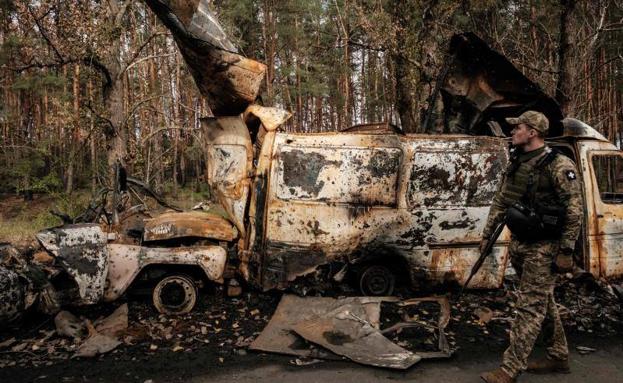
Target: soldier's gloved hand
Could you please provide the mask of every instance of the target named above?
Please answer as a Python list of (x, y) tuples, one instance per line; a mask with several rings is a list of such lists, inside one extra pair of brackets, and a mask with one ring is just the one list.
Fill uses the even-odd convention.
[(556, 256), (554, 261), (555, 271), (562, 273), (566, 273), (572, 271), (574, 262), (573, 259), (573, 249), (561, 249)]
[(479, 246), (479, 253), (482, 254), (482, 253), (487, 246), (488, 244), (488, 240), (483, 238), (484, 239), (481, 239)]

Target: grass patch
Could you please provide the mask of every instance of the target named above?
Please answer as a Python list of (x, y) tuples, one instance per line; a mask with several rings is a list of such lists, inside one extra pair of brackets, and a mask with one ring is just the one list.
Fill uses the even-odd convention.
[(194, 188), (189, 187), (185, 188), (179, 188), (175, 194), (171, 188), (165, 188), (164, 196), (168, 201), (184, 210), (190, 210), (194, 206), (201, 202), (206, 202), (212, 199), (208, 186), (202, 184), (198, 193)]
[[(32, 201), (24, 201), (22, 197), (17, 195), (0, 195), (0, 242), (5, 242), (26, 244), (36, 242), (35, 234), (43, 229), (61, 225), (63, 221), (49, 212), (54, 209), (75, 218), (84, 211), (92, 197), (90, 190), (78, 190), (70, 195), (62, 194), (45, 195), (37, 194)], [(177, 194), (170, 191), (165, 194), (165, 199), (184, 210), (189, 210), (198, 203), (210, 201), (211, 196), (206, 184), (199, 192), (190, 188), (178, 188)], [(142, 196), (150, 208), (157, 210), (162, 209), (153, 199)], [(213, 206), (216, 213), (220, 212), (218, 206)]]
[(40, 230), (62, 224), (62, 220), (49, 212), (53, 209), (67, 213), (71, 216), (75, 215), (85, 207), (90, 197), (90, 193), (86, 192), (76, 192), (70, 196), (61, 194), (55, 195), (35, 195), (32, 201), (24, 201), (21, 196), (11, 195), (6, 195), (0, 196), (0, 242), (23, 243), (36, 242), (35, 235)]

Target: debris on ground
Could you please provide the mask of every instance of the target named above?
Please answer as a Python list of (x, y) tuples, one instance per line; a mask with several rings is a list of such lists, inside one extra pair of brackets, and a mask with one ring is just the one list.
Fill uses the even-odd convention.
[[(99, 355), (97, 359), (126, 360), (142, 360), (173, 352), (177, 354), (198, 353), (211, 356), (216, 364), (234, 363), (245, 356), (249, 347), (268, 326), (269, 319), (275, 316), (281, 295), (247, 292), (237, 298), (228, 298), (225, 286), (204, 293), (195, 311), (179, 316), (169, 316), (157, 313), (153, 307), (143, 299), (129, 301), (128, 327), (116, 338), (124, 344), (103, 355)], [(73, 325), (81, 329), (75, 339), (67, 329), (63, 336), (52, 318), (46, 319), (32, 314), (10, 328), (5, 327), (0, 330), (0, 368), (11, 368), (61, 366), (77, 353), (79, 346), (87, 339), (89, 333), (83, 318), (111, 317), (111, 305), (98, 305), (72, 308), (72, 313), (79, 323)], [(497, 290), (465, 292), (459, 299), (450, 298), (448, 302), (450, 312), (444, 332), (449, 349), (456, 352), (473, 350), (477, 344), (485, 342), (492, 347), (505, 348), (508, 341), (508, 329), (514, 315), (514, 305), (518, 283), (517, 277), (509, 277), (502, 288)], [(556, 290), (556, 299), (560, 306), (562, 319), (568, 334), (589, 333), (595, 337), (611, 337), (623, 333), (623, 311), (617, 297), (610, 292), (605, 282), (584, 276), (563, 280)], [(392, 302), (381, 302), (379, 329), (385, 337), (403, 349), (412, 351), (425, 358), (428, 352), (440, 352), (439, 330), (440, 326), (439, 306), (438, 302), (421, 302), (416, 306), (400, 306)], [(289, 332), (282, 338), (278, 331), (271, 335), (283, 342), (285, 351), (290, 346), (296, 350), (282, 353), (296, 356), (290, 363), (300, 366), (318, 363), (314, 360), (340, 359), (344, 358)], [(415, 327), (396, 325), (407, 321), (421, 322)], [(100, 320), (92, 322), (96, 330), (102, 329)], [(400, 296), (409, 297), (413, 292), (400, 290)], [(577, 352), (592, 352), (577, 348)], [(310, 298), (297, 298), (307, 302)], [(490, 309), (492, 316), (487, 323)]]
[(474, 309), (474, 314), (478, 319), (478, 321), (482, 324), (487, 324), (493, 317), (494, 313), (490, 308), (484, 307), (480, 307), (475, 310)]
[(595, 351), (597, 350), (594, 348), (583, 346), (576, 346), (576, 348), (580, 354), (585, 355)]
[(556, 301), (560, 305), (561, 316), (566, 328), (580, 332), (593, 333), (603, 333), (612, 334), (623, 329), (623, 307), (612, 286), (620, 284), (614, 281), (610, 283), (602, 279), (596, 279), (591, 275), (587, 273), (566, 281), (556, 288)]
[[(450, 307), (446, 297), (419, 298), (403, 301), (395, 297), (352, 297), (339, 299), (318, 297), (301, 297), (290, 295), (284, 295), (268, 325), (249, 348), (255, 350), (294, 355), (310, 359), (337, 359), (341, 356), (362, 364), (399, 369), (405, 369), (420, 361), (425, 353), (427, 358), (446, 357), (452, 355), (443, 330), (449, 321)], [(435, 352), (413, 351), (404, 348), (409, 343), (391, 340), (385, 336), (391, 334), (399, 334), (404, 328), (422, 327), (428, 330), (419, 340), (434, 338), (438, 340), (440, 349)], [(405, 315), (405, 307), (418, 305), (423, 302), (436, 302), (440, 307), (440, 317), (434, 325), (418, 316)], [(382, 303), (395, 307), (394, 313), (399, 313), (389, 325), (382, 329), (380, 324), (384, 324), (381, 307)], [(429, 314), (423, 309), (423, 314)]]
[[(113, 312), (110, 316), (97, 320), (93, 323), (87, 319), (81, 320), (71, 313), (67, 311), (62, 311), (58, 313), (54, 320), (56, 328), (56, 333), (60, 336), (72, 338), (75, 342), (79, 344), (76, 352), (73, 357), (93, 357), (99, 354), (103, 354), (111, 351), (123, 343), (119, 339), (128, 328), (128, 304), (123, 304)], [(89, 334), (82, 343), (81, 339), (85, 333)]]
[(73, 357), (93, 357), (99, 354), (108, 353), (123, 343), (116, 338), (108, 335), (99, 333), (91, 323), (87, 322), (87, 327), (89, 331), (89, 337), (81, 344), (80, 344), (76, 353)]
[[(227, 298), (222, 288), (208, 292), (193, 312), (180, 316), (169, 316), (158, 313), (151, 304), (142, 299), (130, 301), (128, 305), (127, 329), (120, 333), (112, 332), (117, 340), (122, 343), (107, 353), (98, 355), (96, 359), (109, 358), (115, 360), (140, 359), (170, 352), (183, 353), (207, 352), (215, 354), (216, 361), (242, 355), (239, 351), (245, 350), (266, 324), (278, 301), (278, 297), (268, 294), (252, 294), (246, 293), (240, 298)], [(88, 340), (89, 331), (84, 318), (106, 318), (107, 320), (93, 320), (92, 324), (97, 332), (112, 335), (105, 328), (119, 329), (114, 323), (123, 323), (118, 316), (111, 315), (111, 305), (102, 304), (94, 306), (71, 308), (73, 315), (80, 322), (78, 326), (82, 329), (78, 338), (58, 334), (54, 318), (46, 318), (33, 314), (28, 316), (20, 323), (15, 323), (12, 328), (0, 328), (0, 368), (13, 367), (45, 367), (63, 363), (76, 356), (81, 344)]]

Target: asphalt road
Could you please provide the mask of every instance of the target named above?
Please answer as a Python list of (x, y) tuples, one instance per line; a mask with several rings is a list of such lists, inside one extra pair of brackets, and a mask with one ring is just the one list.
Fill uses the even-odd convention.
[[(497, 367), (507, 343), (508, 322), (502, 319), (510, 315), (507, 298), (499, 291), (464, 294), (459, 301), (453, 300), (451, 320), (446, 332), (455, 352), (451, 359), (423, 360), (405, 372), (360, 365), (346, 361), (326, 361), (304, 366), (294, 365), (295, 357), (248, 351), (235, 345), (236, 339), (245, 338), (263, 329), (280, 299), (280, 295), (249, 294), (239, 299), (220, 298), (215, 294), (194, 312), (181, 319), (163, 317), (154, 312), (147, 302), (130, 302), (129, 334), (133, 335), (132, 345), (124, 345), (107, 354), (88, 359), (72, 358), (73, 352), (66, 340), (55, 336), (35, 350), (33, 341), (54, 330), (52, 319), (35, 316), (13, 328), (0, 328), (0, 342), (16, 336), (18, 345), (29, 340), (27, 349), (16, 350), (12, 348), (0, 349), (0, 360), (5, 367), (0, 369), (0, 383), (39, 382), (92, 382), (131, 383), (190, 382), (200, 383), (219, 382), (283, 382), (304, 383), (412, 381), (417, 382), (480, 382), (479, 373)], [(580, 295), (581, 289), (567, 286), (565, 297), (568, 309), (566, 325), (571, 354), (572, 373), (567, 375), (521, 375), (519, 382), (623, 382), (623, 331), (617, 301), (607, 300), (601, 295)], [(488, 307), (497, 311), (499, 320), (492, 320), (485, 326), (477, 324), (475, 310), (480, 307)], [(77, 314), (90, 318), (109, 315), (115, 307), (104, 306), (75, 309)], [(171, 340), (163, 339), (159, 327), (175, 326), (175, 335)], [(192, 328), (204, 324), (213, 330), (204, 335)], [(582, 356), (578, 351), (577, 346), (591, 347), (596, 350)], [(544, 347), (539, 339), (535, 352), (536, 356), (544, 354)], [(570, 298), (583, 303), (577, 308), (572, 308)], [(181, 350), (175, 351), (177, 344), (182, 344)], [(56, 353), (48, 347), (57, 347)]]
[[(327, 383), (332, 382), (393, 382), (397, 381), (430, 382), (480, 382), (479, 373), (496, 367), (504, 347), (502, 344), (482, 342), (474, 343), (469, 349), (460, 350), (449, 360), (424, 360), (405, 371), (396, 371), (359, 365), (348, 362), (323, 361), (312, 365), (300, 366), (292, 365), (294, 357), (265, 354), (248, 353), (244, 355), (232, 355), (220, 360), (218, 355), (206, 349), (188, 353), (165, 353), (149, 356), (116, 359), (108, 356), (93, 360), (71, 360), (48, 367), (28, 368), (6, 368), (0, 370), (0, 383), (27, 382), (147, 382), (151, 383), (178, 382), (208, 383), (215, 382)], [(578, 334), (569, 338), (572, 349), (571, 364), (572, 374), (537, 375), (525, 374), (520, 377), (519, 382), (589, 382), (593, 383), (623, 382), (623, 337), (619, 335), (605, 338), (600, 338), (586, 334)], [(575, 347), (580, 345), (595, 348), (594, 352), (582, 356)], [(536, 348), (536, 356), (544, 353), (541, 345)]]
[[(324, 362), (308, 366), (299, 367), (288, 364), (291, 358), (283, 357), (281, 362), (272, 360), (251, 368), (238, 368), (228, 371), (209, 373), (193, 377), (190, 382), (202, 383), (227, 381), (240, 383), (262, 381), (274, 383), (308, 383), (349, 382), (365, 383), (375, 382), (411, 381), (424, 383), (453, 382), (480, 382), (479, 373), (497, 367), (501, 354), (493, 352), (487, 344), (480, 344), (468, 353), (459, 351), (455, 357), (449, 360), (437, 361), (423, 361), (404, 372), (399, 372), (357, 365), (345, 362)], [(580, 338), (572, 339), (571, 374), (552, 374), (544, 375), (524, 374), (520, 377), (519, 382), (547, 383), (552, 382), (591, 382), (596, 383), (623, 382), (623, 337), (619, 336), (607, 339), (596, 339), (589, 336)], [(575, 348), (578, 343), (596, 348), (596, 351), (582, 356)], [(539, 346), (535, 355), (541, 355), (543, 351)]]

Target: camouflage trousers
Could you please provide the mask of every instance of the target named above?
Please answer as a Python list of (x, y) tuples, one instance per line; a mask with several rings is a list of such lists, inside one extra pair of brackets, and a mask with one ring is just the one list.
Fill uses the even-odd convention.
[(503, 357), (502, 368), (512, 376), (516, 376), (527, 368), (527, 360), (545, 321), (553, 325), (553, 330), (545, 339), (549, 346), (547, 350), (550, 357), (558, 359), (568, 359), (568, 348), (564, 330), (554, 298), (554, 291), (556, 275), (552, 270), (552, 261), (559, 249), (559, 243), (555, 241), (540, 241), (528, 243), (513, 239), (510, 244), (509, 250), (512, 264), (520, 277), (520, 284), (515, 308), (517, 312), (510, 329), (510, 344)]

